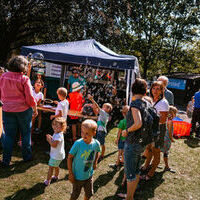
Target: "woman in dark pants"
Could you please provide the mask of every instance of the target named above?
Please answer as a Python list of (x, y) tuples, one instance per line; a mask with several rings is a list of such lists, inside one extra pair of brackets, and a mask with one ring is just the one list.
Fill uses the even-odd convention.
[(3, 74), (0, 79), (0, 99), (3, 103), (3, 120), (4, 130), (5, 134), (3, 138), (3, 160), (0, 165), (7, 166), (10, 164), (12, 153), (13, 146), (16, 135), (18, 129), (20, 133), (22, 138), (22, 155), (24, 161), (28, 161), (32, 160), (31, 139), (31, 125), (32, 115), (34, 112), (34, 116), (37, 116), (37, 111), (36, 102), (33, 96), (32, 91), (32, 87), (30, 81), (30, 79), (23, 74), (27, 71), (28, 61), (22, 56), (16, 56), (10, 60), (8, 64), (8, 70), (10, 71)]

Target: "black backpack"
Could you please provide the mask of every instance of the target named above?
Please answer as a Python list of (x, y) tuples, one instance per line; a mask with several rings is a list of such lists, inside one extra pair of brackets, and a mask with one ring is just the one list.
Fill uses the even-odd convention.
[(159, 138), (160, 131), (159, 130), (159, 122), (160, 118), (158, 114), (157, 113), (156, 109), (148, 102), (146, 102), (146, 107), (145, 105), (141, 111), (142, 119), (142, 127), (138, 130), (135, 132), (140, 135), (139, 138), (139, 143), (143, 146), (145, 146), (153, 142), (156, 142)]

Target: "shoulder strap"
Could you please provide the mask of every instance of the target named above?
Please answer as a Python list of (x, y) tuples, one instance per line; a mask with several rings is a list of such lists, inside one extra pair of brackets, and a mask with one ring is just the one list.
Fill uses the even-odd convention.
[(162, 100), (163, 99), (160, 99), (157, 101), (156, 102), (153, 106), (154, 107), (156, 107), (154, 106)]

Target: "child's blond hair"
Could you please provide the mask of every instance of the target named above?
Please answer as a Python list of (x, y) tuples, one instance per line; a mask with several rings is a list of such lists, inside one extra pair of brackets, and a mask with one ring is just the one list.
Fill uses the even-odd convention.
[(53, 123), (57, 124), (56, 123), (60, 124), (62, 128), (61, 129), (62, 132), (65, 133), (67, 126), (66, 119), (62, 117), (58, 117), (56, 118), (52, 121), (52, 125)]
[(81, 126), (84, 127), (88, 130), (93, 133), (96, 133), (97, 128), (97, 124), (94, 120), (90, 119), (85, 119), (87, 120), (83, 121)]
[(63, 87), (61, 87), (57, 89), (57, 93), (63, 97), (66, 98), (68, 93), (67, 89)]
[(178, 111), (176, 107), (174, 106), (169, 106), (169, 117), (173, 117), (172, 116), (173, 113), (175, 117)]
[(104, 103), (103, 106), (105, 106), (109, 108), (109, 112), (111, 112), (113, 108), (113, 106), (109, 103)]

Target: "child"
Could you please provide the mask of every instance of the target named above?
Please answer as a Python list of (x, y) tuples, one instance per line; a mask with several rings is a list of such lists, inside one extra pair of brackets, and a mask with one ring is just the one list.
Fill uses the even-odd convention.
[(192, 117), (194, 106), (194, 97), (193, 95), (191, 99), (188, 103), (187, 108), (186, 113), (187, 111), (187, 115), (189, 118), (193, 118)]
[(93, 170), (97, 168), (96, 167), (99, 155), (100, 150), (100, 146), (99, 142), (95, 139), (93, 137), (96, 133), (97, 128), (97, 124), (95, 121), (87, 119), (82, 123), (81, 130), (81, 136), (82, 138), (76, 141), (69, 152), (68, 159), (69, 180), (73, 185), (73, 189), (70, 200), (75, 200), (79, 197), (82, 187), (84, 187), (85, 194), (84, 199), (85, 200), (89, 200), (90, 198), (93, 194), (93, 185), (92, 180)]
[(165, 168), (164, 170), (167, 171), (171, 171), (171, 170), (168, 164), (168, 156), (171, 145), (171, 142), (174, 142), (173, 137), (173, 123), (172, 119), (175, 117), (176, 117), (177, 110), (176, 107), (172, 106), (169, 106), (169, 112), (167, 124), (167, 130), (164, 140), (164, 145), (162, 149), (160, 150), (162, 151), (164, 155), (162, 156), (164, 156)]
[(118, 157), (115, 165), (114, 166), (110, 165), (110, 167), (118, 168), (120, 165), (121, 163), (123, 166), (124, 158), (124, 146), (125, 140), (126, 138), (122, 136), (122, 132), (124, 129), (125, 131), (127, 127), (126, 116), (128, 112), (129, 108), (129, 106), (127, 105), (122, 108), (122, 114), (124, 118), (123, 120), (120, 120), (118, 127), (118, 131), (117, 138), (115, 142), (118, 146)]
[(58, 97), (60, 101), (61, 102), (55, 101), (54, 102), (56, 105), (57, 103), (56, 112), (55, 110), (55, 115), (51, 115), (50, 118), (51, 120), (58, 117), (62, 117), (66, 119), (67, 119), (68, 111), (69, 107), (69, 103), (67, 99), (66, 100), (67, 94), (67, 89), (63, 88), (65, 87), (60, 87), (59, 89), (58, 87), (57, 93)]
[[(69, 99), (70, 109), (73, 110), (77, 111), (81, 111), (83, 106), (84, 100), (83, 96), (81, 92), (81, 90), (83, 86), (78, 82), (74, 82), (72, 85), (72, 91), (73, 92), (69, 93)], [(72, 125), (73, 142), (74, 141), (76, 141), (76, 138), (77, 132), (79, 136), (80, 134), (80, 129), (81, 123), (79, 122), (79, 118), (75, 116), (70, 116), (70, 122)], [(77, 129), (78, 126), (78, 131)]]
[[(47, 178), (44, 182), (45, 186), (51, 185), (50, 184), (52, 179), (53, 180), (55, 181), (58, 180), (59, 172), (59, 166), (61, 162), (65, 157), (64, 142), (64, 138), (63, 133), (65, 132), (66, 128), (66, 119), (61, 117), (58, 117), (54, 119), (52, 123), (52, 127), (54, 131), (54, 132), (53, 136), (52, 136), (48, 134), (47, 133), (46, 138), (51, 147), (50, 153), (49, 168)], [(52, 177), (54, 171), (55, 171), (55, 175)]]
[[(41, 91), (41, 90), (44, 86), (44, 82), (40, 79), (39, 79), (35, 81), (33, 92), (33, 96), (35, 99), (37, 103), (37, 107), (38, 106), (40, 105), (42, 100), (44, 100), (44, 96), (42, 92)], [(41, 127), (41, 121), (42, 121), (41, 117), (41, 113), (39, 110), (38, 115), (38, 128), (36, 129), (37, 133), (40, 129)], [(32, 134), (34, 130), (35, 118), (32, 118), (32, 127), (31, 132)]]
[(98, 126), (97, 131), (97, 135), (96, 137), (99, 142), (100, 142), (102, 150), (101, 155), (99, 159), (99, 163), (104, 157), (105, 151), (105, 138), (107, 134), (107, 130), (106, 127), (109, 120), (109, 114), (112, 110), (112, 105), (109, 103), (104, 103), (102, 109), (99, 106), (94, 100), (92, 96), (89, 93), (88, 95), (88, 99), (92, 101), (92, 102), (96, 107), (98, 110), (99, 116), (97, 122)]

